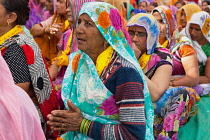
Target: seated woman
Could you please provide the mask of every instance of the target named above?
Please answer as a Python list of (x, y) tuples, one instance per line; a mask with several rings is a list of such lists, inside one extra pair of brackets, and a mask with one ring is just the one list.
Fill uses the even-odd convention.
[(193, 47), (193, 45), (190, 39), (184, 36), (180, 36), (172, 38), (173, 36), (173, 31), (175, 30), (176, 26), (176, 22), (174, 18), (171, 13), (171, 10), (161, 6), (159, 6), (154, 9), (152, 13), (154, 17), (155, 17), (159, 24), (160, 29), (159, 42), (163, 48), (169, 48), (172, 55), (172, 58), (174, 66), (171, 80), (170, 85), (171, 86), (186, 86), (190, 87), (197, 86), (199, 82), (199, 73), (196, 52)]
[(70, 55), (70, 62), (65, 75), (62, 87), (62, 97), (67, 108), (71, 110), (55, 110), (48, 116), (49, 118), (48, 124), (51, 125), (53, 130), (60, 131), (70, 131), (61, 136), (67, 139), (83, 139), (87, 138), (98, 139), (153, 139), (153, 108), (148, 88), (141, 69), (128, 42), (129, 36), (125, 28), (122, 23), (123, 20), (118, 11), (115, 7), (107, 3), (101, 2), (88, 2), (83, 5), (79, 15), (78, 24), (76, 30), (76, 34), (78, 42), (78, 47), (79, 51)]
[[(189, 88), (183, 87), (175, 87), (177, 88), (171, 87), (169, 89), (169, 84), (172, 72), (172, 58), (168, 49), (164, 48), (158, 47), (158, 40), (159, 32), (156, 19), (152, 15), (148, 14), (142, 14), (144, 13), (135, 15), (131, 18), (127, 25), (129, 27), (128, 31), (132, 40), (137, 51), (136, 55), (142, 69), (146, 76), (147, 83), (148, 85), (152, 100), (154, 102), (155, 112), (154, 134), (156, 139), (170, 139), (176, 138), (179, 129), (182, 125), (186, 123), (190, 115), (192, 106), (195, 104), (195, 100), (194, 95), (196, 94), (194, 90)], [(142, 52), (139, 56), (138, 52)]]
[(199, 73), (200, 71), (199, 83), (203, 88), (200, 92), (201, 95), (209, 94), (210, 92), (210, 68), (210, 25), (210, 17), (208, 13), (203, 11), (201, 11), (194, 14), (193, 15), (188, 23), (186, 27), (180, 34), (184, 35), (192, 39), (194, 49), (196, 50), (198, 60), (199, 64)]
[(30, 97), (37, 108), (40, 114), (39, 114), (41, 119), (44, 131), (48, 131), (46, 133), (47, 139), (49, 135), (55, 135), (51, 131), (49, 126), (46, 126), (46, 121), (48, 120), (47, 116), (51, 111), (55, 109), (59, 109), (55, 92), (54, 92), (52, 84), (38, 45), (34, 42), (32, 38), (28, 37), (21, 27), (21, 25), (25, 25), (25, 24), (28, 19), (29, 11), (28, 0), (2, 0), (0, 2), (0, 6), (2, 10), (3, 17), (5, 20), (0, 23), (0, 46), (1, 54), (9, 67), (12, 74), (13, 78), (15, 84), (20, 87), (27, 92)]

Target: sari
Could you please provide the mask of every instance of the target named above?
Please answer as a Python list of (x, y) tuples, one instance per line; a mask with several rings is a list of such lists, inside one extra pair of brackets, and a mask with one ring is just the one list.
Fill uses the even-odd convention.
[[(11, 139), (22, 140), (28, 139), (33, 140), (44, 140), (46, 139), (44, 135), (43, 131), (41, 127), (41, 123), (36, 109), (33, 103), (29, 97), (26, 92), (25, 92), (19, 87), (14, 84), (14, 81), (12, 75), (8, 66), (3, 57), (0, 54), (0, 82), (1, 80), (0, 89), (0, 96), (1, 94), (0, 102), (0, 109), (1, 111), (0, 116), (1, 120), (0, 129), (0, 139), (4, 140), (8, 139), (13, 140)], [(9, 84), (9, 89), (8, 87)]]
[[(50, 66), (52, 62), (52, 61), (57, 55), (58, 51), (56, 46), (59, 41), (59, 39), (53, 34), (44, 34), (44, 35), (36, 37), (34, 37), (34, 39), (39, 46), (45, 59), (46, 59), (47, 65)], [(65, 15), (58, 15), (56, 11), (55, 14), (49, 19), (40, 23), (40, 26), (44, 27), (51, 26), (56, 23), (56, 24), (61, 23), (63, 23), (62, 29), (61, 29), (63, 33), (67, 30), (69, 29), (69, 23), (66, 19)], [(66, 0), (65, 1), (66, 3)]]
[[(169, 87), (162, 95), (154, 104), (155, 111), (154, 122), (154, 133), (155, 139), (176, 139), (179, 129), (182, 125), (186, 123), (188, 119), (195, 111), (193, 107), (196, 102), (197, 95), (194, 90), (186, 87)], [(169, 65), (173, 66), (172, 56), (170, 54), (170, 50), (166, 48), (159, 47), (158, 42), (159, 31), (158, 30), (157, 22), (153, 16), (149, 14), (145, 14), (141, 13), (143, 14), (138, 14), (131, 18), (127, 25), (128, 27), (136, 25), (140, 27), (144, 27), (147, 32), (147, 49), (146, 53), (141, 56), (139, 60), (139, 63), (145, 74), (150, 80), (155, 73), (158, 68), (163, 65)]]
[[(68, 108), (67, 104), (67, 100), (71, 99), (74, 104), (82, 111), (83, 117), (91, 121), (94, 121), (93, 125), (101, 124), (98, 129), (102, 128), (103, 130), (99, 133), (95, 134), (99, 139), (102, 135), (106, 139), (115, 138), (115, 134), (121, 140), (126, 134), (121, 133), (123, 130), (115, 128), (116, 126), (120, 128), (123, 122), (124, 121), (120, 122), (119, 119), (118, 111), (125, 111), (129, 109), (132, 113), (127, 114), (129, 116), (133, 114), (137, 114), (142, 115), (139, 111), (143, 109), (143, 112), (145, 112), (145, 127), (146, 125), (145, 139), (153, 139), (152, 125), (153, 123), (153, 108), (149, 92), (142, 71), (139, 66), (137, 61), (128, 41), (130, 39), (128, 33), (123, 25), (123, 20), (115, 7), (107, 3), (101, 2), (92, 2), (88, 3), (85, 3), (82, 8), (79, 15), (84, 14), (84, 13), (88, 14), (95, 24), (110, 46), (109, 48), (115, 52), (113, 55), (115, 54), (123, 60), (123, 65), (136, 70), (137, 76), (142, 80), (144, 87), (142, 90), (143, 92), (144, 104), (144, 108), (133, 109), (136, 107), (131, 106), (130, 109), (122, 106), (118, 110), (115, 105), (120, 103), (116, 102), (118, 98), (114, 97), (113, 92), (107, 89), (102, 81), (103, 77), (99, 77), (98, 73), (99, 69), (97, 69), (90, 57), (82, 51), (79, 51), (70, 55), (70, 62), (63, 80), (62, 95), (66, 108)], [(62, 136), (65, 139), (91, 139), (86, 135), (79, 132), (68, 132)], [(136, 119), (137, 123), (140, 127), (139, 121), (135, 116), (130, 123), (133, 124)], [(116, 67), (112, 67), (113, 69), (110, 69), (110, 75), (108, 76), (104, 76), (105, 78), (112, 75), (112, 71)], [(121, 119), (123, 119), (125, 114), (121, 114)], [(134, 102), (138, 101), (141, 98), (136, 98)], [(130, 136), (131, 138), (135, 139), (131, 134)], [(108, 65), (112, 62), (108, 61)], [(137, 133), (136, 137), (140, 137)], [(103, 75), (104, 70), (101, 70)], [(124, 93), (124, 90), (119, 93)], [(92, 132), (89, 130), (89, 134)], [(102, 63), (98, 63), (99, 65)]]
[[(52, 110), (59, 109), (59, 107), (57, 103), (57, 98), (54, 90), (52, 90), (53, 88), (51, 80), (46, 66), (38, 46), (32, 39), (26, 35), (21, 34), (17, 35), (23, 29), (18, 25), (17, 25), (7, 33), (0, 37), (0, 50), (2, 50), (1, 54), (4, 58), (8, 65), (13, 75), (14, 81), (16, 83), (20, 83), (28, 82), (32, 83), (30, 87), (33, 87), (39, 106), (37, 107), (43, 127), (44, 131), (46, 131), (46, 137), (48, 138), (57, 136), (56, 132), (52, 132), (52, 131), (49, 126), (45, 125), (48, 120), (47, 116)], [(13, 53), (11, 53), (12, 51), (17, 49), (19, 52), (23, 52), (24, 57), (26, 61), (24, 64), (22, 62), (21, 64), (17, 62), (19, 56), (17, 56)], [(26, 71), (29, 75), (29, 81), (24, 81), (22, 82), (22, 79), (26, 77)], [(19, 53), (16, 51), (17, 54), (21, 54)], [(28, 70), (24, 70), (27, 69), (28, 67)], [(24, 73), (21, 72), (24, 71)], [(17, 71), (18, 68), (18, 73)]]
[[(189, 28), (189, 27), (191, 23), (199, 25), (204, 36), (207, 40), (209, 42), (205, 44), (201, 46), (202, 45), (199, 45), (197, 41), (192, 41), (194, 49), (196, 50), (197, 56), (199, 63), (199, 68), (200, 76), (202, 76), (204, 75), (205, 65), (208, 57), (210, 57), (210, 48), (209, 50), (210, 42), (210, 34), (209, 27), (210, 17), (208, 13), (204, 11), (201, 11), (194, 14), (193, 15), (187, 25), (185, 29), (184, 28), (180, 34), (187, 36), (188, 38), (192, 38), (190, 37)], [(202, 89), (199, 94), (201, 95), (205, 95), (209, 94), (210, 90), (210, 84), (201, 84), (199, 85), (203, 88)]]

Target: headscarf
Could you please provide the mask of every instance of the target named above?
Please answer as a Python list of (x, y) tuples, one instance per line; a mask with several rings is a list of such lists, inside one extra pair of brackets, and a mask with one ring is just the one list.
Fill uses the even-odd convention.
[(166, 24), (166, 37), (169, 42), (170, 45), (170, 42), (173, 35), (173, 33), (177, 26), (176, 21), (172, 13), (171, 9), (167, 8), (169, 7), (163, 6), (159, 6), (155, 8), (152, 12), (152, 14), (156, 11), (158, 11), (160, 14), (163, 20), (164, 24)]
[(191, 16), (195, 13), (202, 10), (201, 9), (197, 4), (187, 4), (183, 6), (177, 11), (177, 17), (176, 15), (178, 25), (181, 25), (181, 20), (180, 22), (181, 16), (182, 9), (183, 9), (186, 15), (186, 21), (189, 22), (191, 18)]
[(146, 11), (141, 9), (133, 9), (130, 11), (136, 13), (134, 14), (142, 13), (146, 13)]
[(128, 27), (136, 25), (140, 27), (144, 27), (147, 33), (147, 52), (145, 52), (149, 55), (151, 55), (154, 51), (154, 50), (156, 47), (158, 43), (159, 33), (157, 21), (151, 14), (144, 13), (140, 13), (138, 14), (137, 14), (130, 19), (127, 25)]
[[(117, 124), (120, 122), (117, 120), (109, 119), (110, 115), (97, 115), (100, 107), (106, 99), (108, 99), (113, 95), (105, 86), (99, 77), (95, 66), (93, 62), (89, 56), (82, 51), (78, 51), (78, 52), (71, 55), (71, 61), (66, 72), (65, 77), (63, 82), (62, 93), (62, 97), (64, 101), (66, 107), (68, 108), (67, 103), (66, 105), (68, 99), (71, 99), (74, 104), (82, 111), (84, 117), (92, 121), (99, 122), (105, 124)], [(123, 25), (123, 20), (120, 15), (117, 9), (113, 6), (107, 3), (103, 2), (92, 2), (88, 3), (85, 3), (82, 8), (79, 15), (81, 15), (85, 13), (88, 14), (106, 40), (115, 51), (122, 57), (131, 63), (139, 73), (143, 81), (144, 85), (145, 112), (146, 120), (146, 135), (147, 139), (153, 139), (153, 108), (150, 96), (146, 82), (144, 78), (144, 75), (136, 59), (133, 51), (128, 43), (129, 37), (128, 33)], [(81, 139), (83, 138), (87, 138), (87, 136), (77, 132), (67, 132), (66, 135), (69, 139), (73, 138), (74, 134), (77, 133), (76, 135)], [(90, 82), (92, 84), (86, 84)], [(83, 80), (87, 79), (88, 81)], [(79, 71), (76, 70), (79, 69)]]
[(22, 140), (28, 139), (33, 140), (38, 140), (36, 139), (44, 140), (46, 139), (43, 133), (43, 132), (39, 118), (39, 116), (35, 107), (28, 95), (19, 87), (14, 84), (13, 78), (8, 66), (1, 55), (0, 56), (0, 82), (1, 80), (0, 89), (0, 121), (1, 119), (0, 128), (0, 139), (4, 140), (8, 139), (13, 140), (11, 139)]
[[(191, 37), (189, 31), (189, 27), (191, 23), (199, 25), (204, 36), (208, 41), (209, 43), (210, 41), (210, 16), (207, 12), (203, 11), (199, 11), (201, 12), (194, 13), (191, 18), (189, 22), (188, 22), (186, 27), (182, 30), (180, 34), (183, 35), (184, 35), (191, 39)], [(193, 42), (193, 46), (197, 53), (197, 57), (199, 61), (199, 62), (203, 62), (203, 64), (205, 64), (207, 59), (207, 57), (203, 51), (201, 47), (198, 43), (197, 41), (191, 41)]]

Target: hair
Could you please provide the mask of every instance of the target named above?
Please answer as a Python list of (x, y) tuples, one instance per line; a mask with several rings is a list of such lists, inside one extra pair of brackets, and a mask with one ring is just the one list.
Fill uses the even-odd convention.
[(181, 4), (183, 5), (181, 6), (185, 5), (185, 3), (181, 1), (177, 1), (174, 5), (175, 6), (180, 3)]
[(210, 1), (202, 1), (202, 4), (206, 2), (209, 6), (210, 5)]
[(151, 5), (155, 7), (157, 7), (158, 6), (157, 2), (153, 2), (149, 5)]
[(29, 0), (0, 0), (0, 2), (5, 8), (7, 13), (12, 13), (12, 12), (16, 13), (17, 17), (16, 22), (15, 20), (16, 25), (25, 25), (27, 20), (29, 19), (29, 15), (30, 9), (28, 4), (29, 2)]

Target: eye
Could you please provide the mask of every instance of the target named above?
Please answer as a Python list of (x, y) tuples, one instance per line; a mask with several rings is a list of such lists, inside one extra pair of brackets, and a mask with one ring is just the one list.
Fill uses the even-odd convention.
[(87, 22), (86, 20), (86, 25), (91, 26), (93, 26), (91, 22)]
[(78, 22), (78, 26), (81, 22), (81, 20), (79, 18), (77, 24)]

